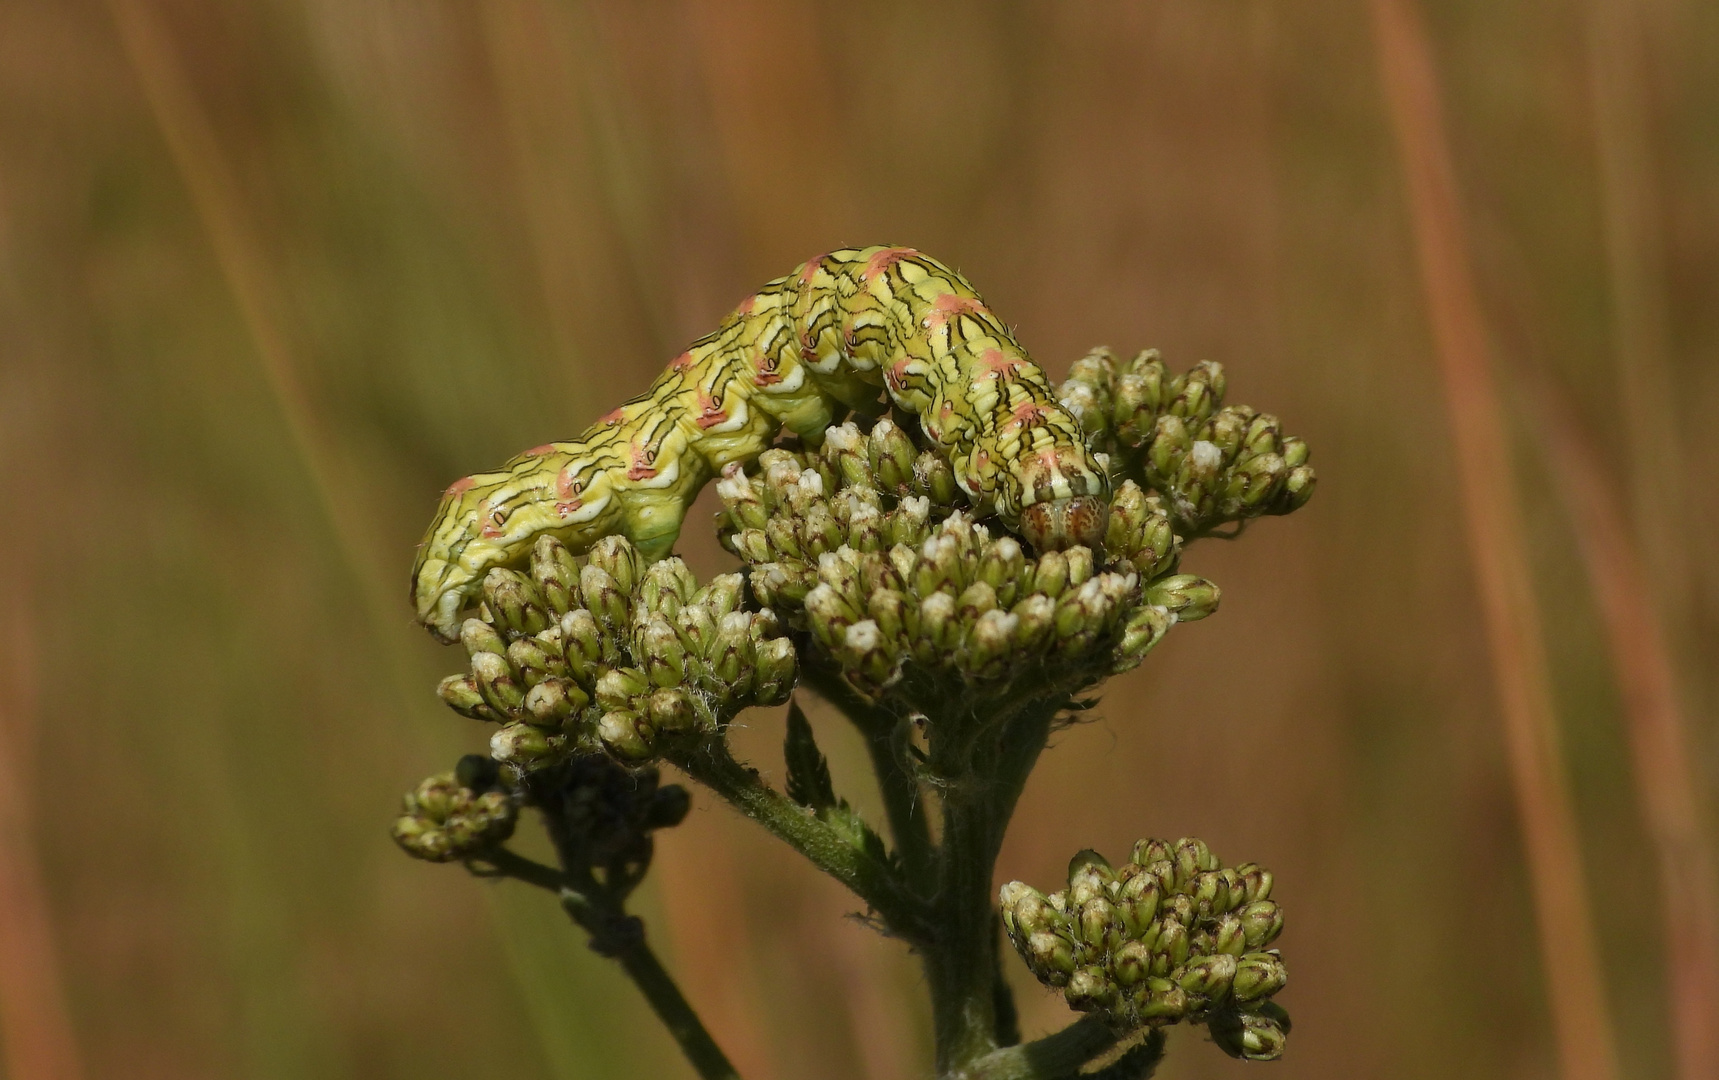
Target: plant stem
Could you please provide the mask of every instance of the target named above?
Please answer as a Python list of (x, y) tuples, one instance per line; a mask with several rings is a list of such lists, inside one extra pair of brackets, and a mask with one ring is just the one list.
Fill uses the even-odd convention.
[(898, 855), (914, 887), (928, 894), (935, 886), (935, 848), (931, 841), (925, 798), (907, 750), (906, 720), (892, 712), (862, 700), (837, 673), (808, 664), (803, 671), (803, 679), (818, 695), (839, 709), (865, 737)]
[(480, 862), (488, 864), (494, 872), (556, 893), (564, 910), (575, 923), (591, 935), (591, 948), (600, 954), (616, 959), (669, 1031), (702, 1080), (741, 1080), (738, 1074), (646, 941), (641, 922), (626, 915), (623, 904), (588, 872), (558, 870), (500, 846), (484, 854)]
[(712, 738), (694, 752), (676, 756), (672, 762), (730, 802), (737, 810), (754, 820), (846, 886), (881, 916), (890, 931), (915, 944), (925, 944), (933, 934), (922, 902), (908, 891), (893, 868), (851, 842), (846, 836), (761, 780), (755, 772), (736, 761), (720, 738)]
[(615, 957), (643, 994), (657, 1015), (672, 1034), (683, 1053), (703, 1080), (739, 1080), (739, 1074), (709, 1033), (642, 935), (636, 942), (620, 948)]
[(949, 1080), (1056, 1080), (1074, 1074), (1083, 1065), (1113, 1047), (1119, 1036), (1098, 1018), (1088, 1016), (1059, 1031), (1029, 1043), (995, 1051), (973, 1063), (964, 1071), (951, 1074)]
[(952, 1075), (998, 1049), (999, 937), (992, 886), (996, 858), (1008, 824), (1030, 771), (1046, 743), (1052, 719), (1067, 701), (1059, 696), (1011, 711), (1007, 719), (968, 717), (981, 725), (975, 737), (963, 737), (961, 723), (943, 725), (955, 735), (943, 746), (933, 746), (934, 771), (952, 781), (942, 793), (944, 819), (939, 864), (939, 887), (933, 903), (939, 933), (925, 960), (931, 990), (938, 1068)]

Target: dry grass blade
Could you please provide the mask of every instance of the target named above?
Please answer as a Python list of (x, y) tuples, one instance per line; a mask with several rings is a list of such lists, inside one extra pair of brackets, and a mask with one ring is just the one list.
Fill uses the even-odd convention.
[(1487, 335), (1470, 267), (1465, 229), (1427, 32), (1409, 0), (1373, 0), (1371, 6), (1379, 63), (1407, 191), (1427, 309), (1446, 394), (1469, 543), (1500, 702), (1509, 763), (1526, 850), (1541, 953), (1562, 1076), (1569, 1080), (1612, 1080), (1617, 1074), (1615, 1041), (1607, 1008), (1573, 809), (1562, 762), (1540, 620), (1513, 480), (1503, 413), (1491, 371)]
[(1666, 973), (1678, 1077), (1687, 1080), (1714, 1076), (1719, 1064), (1719, 894), (1711, 846), (1703, 832), (1701, 801), (1693, 776), (1686, 717), (1681, 706), (1668, 643), (1652, 606), (1644, 601), (1651, 593), (1647, 573), (1620, 505), (1620, 495), (1571, 411), (1549, 384), (1534, 384), (1533, 403), (1549, 472), (1575, 528), (1579, 549), (1604, 622), (1607, 640), (1623, 704), (1639, 801), (1658, 865), (1664, 918)]
[(174, 46), (158, 15), (142, 0), (109, 0), (108, 6), (119, 29), (124, 50), (136, 72), (152, 114), (190, 196), (252, 339), (269, 387), (281, 409), (295, 448), (309, 471), (338, 547), (352, 572), (377, 631), (395, 624), (396, 601), (384, 595), (366, 554), (377, 546), (368, 542), (365, 519), (337, 480), (333, 457), (322, 437), (308, 396), (294, 364), (263, 250), (244, 206), (239, 186), (174, 53)]
[[(36, 854), (27, 802), (30, 786), (23, 781), (31, 766), (24, 758), (31, 734), (34, 699), (27, 684), (6, 686), (5, 711), (0, 713), (0, 1044), (3, 1048), (4, 1075), (15, 1080), (79, 1080), (84, 1074), (80, 1053), (66, 1005), (47, 889)], [(13, 616), (5, 644), (16, 675), (10, 682), (29, 678), (33, 663), (26, 647), (30, 637), (20, 624), (23, 616)]]

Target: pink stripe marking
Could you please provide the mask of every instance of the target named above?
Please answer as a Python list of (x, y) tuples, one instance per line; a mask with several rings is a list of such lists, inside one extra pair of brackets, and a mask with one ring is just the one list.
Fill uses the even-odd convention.
[(983, 304), (975, 298), (962, 297), (954, 293), (944, 293), (939, 295), (933, 303), (933, 310), (925, 321), (925, 326), (933, 331), (941, 329), (951, 320), (965, 314), (974, 314), (984, 310)]
[(445, 489), (444, 498), (454, 498), (475, 486), (476, 481), (474, 476), (466, 476), (455, 481)]
[(536, 457), (551, 453), (555, 448), (555, 444), (542, 444), (532, 448), (524, 452), (523, 457)]
[(868, 282), (877, 275), (885, 272), (903, 259), (918, 256), (920, 252), (910, 248), (887, 248), (875, 253), (869, 259), (860, 276), (862, 280)]
[(677, 371), (684, 371), (692, 365), (692, 358), (689, 352), (683, 352), (674, 358), (669, 365), (669, 369)]

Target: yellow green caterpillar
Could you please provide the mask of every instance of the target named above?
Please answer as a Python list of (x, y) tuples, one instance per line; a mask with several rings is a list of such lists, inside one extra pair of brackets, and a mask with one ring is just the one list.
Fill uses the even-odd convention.
[(1058, 403), (1048, 380), (960, 274), (912, 249), (881, 246), (830, 252), (767, 284), (670, 364), (645, 393), (603, 417), (576, 440), (537, 446), (493, 472), (466, 477), (448, 487), (413, 568), (413, 598), (419, 619), (444, 640), (457, 636), (461, 612), (474, 599), (489, 569), (526, 561), (535, 537), (547, 532), (578, 549), (608, 535), (625, 535), (647, 559), (669, 554), (687, 508), (707, 481), (732, 464), (748, 462), (768, 447), (782, 426), (814, 444), (841, 410), (876, 411), (881, 388), (895, 405), (917, 414), (926, 437), (947, 451), (957, 482), (982, 512), (993, 511), (1039, 550), (1098, 545), (1104, 534), (1110, 481), (1088, 448), (1077, 419)]

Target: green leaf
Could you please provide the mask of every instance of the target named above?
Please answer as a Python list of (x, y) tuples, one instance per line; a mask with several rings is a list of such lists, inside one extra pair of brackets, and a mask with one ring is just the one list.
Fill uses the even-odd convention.
[(818, 812), (835, 806), (837, 802), (826, 758), (818, 748), (811, 726), (796, 700), (790, 705), (784, 751), (787, 768), (786, 793), (797, 803)]

